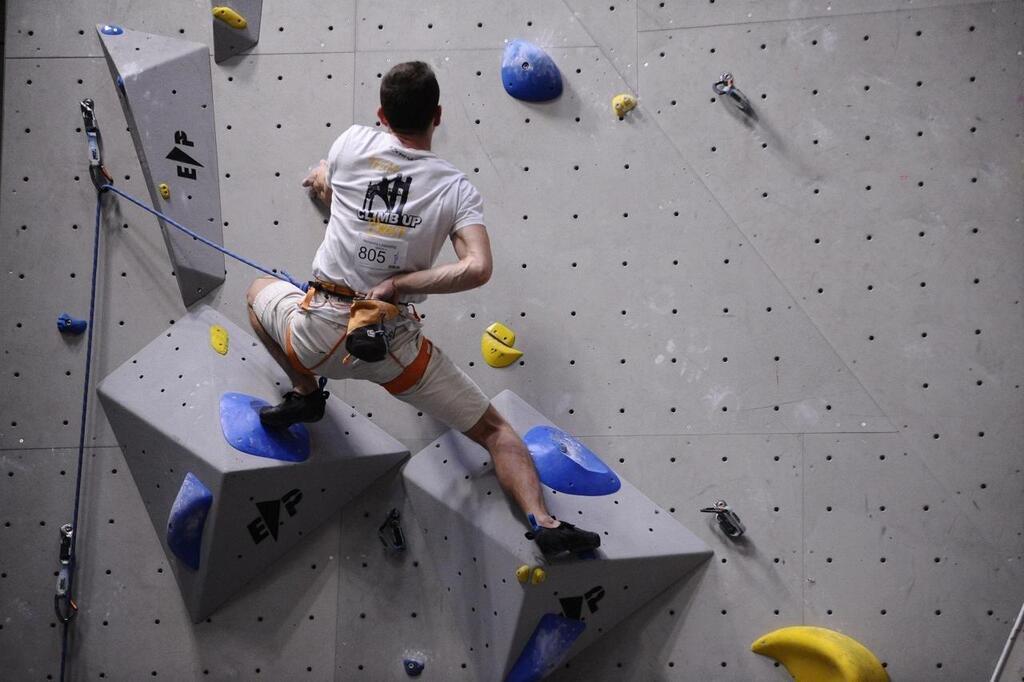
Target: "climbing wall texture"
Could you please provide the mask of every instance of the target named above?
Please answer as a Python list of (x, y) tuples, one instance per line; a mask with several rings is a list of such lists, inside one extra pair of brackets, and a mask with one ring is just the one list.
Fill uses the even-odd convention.
[[(786, 670), (748, 651), (756, 637), (778, 627), (804, 623), (842, 630), (875, 651), (895, 681), (987, 679), (1024, 597), (1024, 310), (1024, 191), (1024, 6), (1021, 2), (664, 0), (403, 2), (399, 0), (267, 2), (256, 48), (212, 67), (225, 244), (257, 261), (306, 277), (326, 220), (298, 184), (348, 124), (374, 125), (379, 77), (395, 63), (416, 58), (434, 65), (445, 111), (434, 149), (465, 171), (482, 193), (497, 266), (486, 288), (425, 302), (426, 332), (491, 394), (510, 388), (554, 423), (576, 435), (648, 497), (701, 537), (716, 553), (694, 578), (659, 596), (554, 675), (559, 680), (786, 680)], [(5, 679), (57, 679), (61, 629), (52, 612), (59, 528), (72, 517), (86, 343), (56, 333), (57, 315), (87, 316), (94, 209), (78, 100), (95, 98), (108, 166), (120, 188), (145, 200), (148, 192), (94, 27), (103, 22), (213, 45), (209, 2), (6, 2), (0, 208), (0, 668)], [(206, 622), (192, 626), (125, 460), (93, 394), (87, 418), (70, 679), (405, 679), (400, 658), (409, 650), (426, 655), (425, 679), (479, 679), (415, 522), (405, 524), (411, 549), (402, 557), (387, 556), (374, 534), (392, 505), (411, 515), (398, 476), (382, 479)], [(155, 218), (112, 197), (102, 226), (93, 381), (108, 375), (185, 313)], [(504, 40), (519, 38), (544, 46), (561, 68), (566, 90), (556, 102), (529, 105), (507, 97), (498, 76)], [(438, 437), (443, 427), (371, 385), (335, 381), (332, 390), (415, 453)], [(480, 360), (479, 334), (494, 320), (513, 327), (525, 356), (507, 370), (492, 369)], [(228, 259), (226, 283), (204, 301), (245, 326), (243, 294), (254, 272)], [(698, 508), (726, 498), (747, 524), (748, 543), (732, 544)], [(758, 113), (753, 125), (716, 97), (710, 84), (730, 70)], [(640, 105), (620, 121), (610, 110), (612, 96), (636, 93)], [(1024, 679), (1018, 662), (1003, 679)]]

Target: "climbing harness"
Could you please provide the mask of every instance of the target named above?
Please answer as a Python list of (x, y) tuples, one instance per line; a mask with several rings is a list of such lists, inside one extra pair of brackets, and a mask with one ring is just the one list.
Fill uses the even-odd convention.
[(720, 77), (720, 80), (713, 84), (713, 89), (715, 93), (722, 97), (728, 97), (739, 110), (748, 115), (753, 116), (754, 112), (751, 103), (744, 93), (735, 87), (735, 80), (732, 74), (727, 72)]
[[(389, 382), (382, 384), (383, 388), (393, 395), (401, 394), (414, 388), (422, 379), (432, 356), (433, 344), (428, 338), (422, 337), (419, 350), (416, 357), (409, 365), (405, 366), (401, 374)], [(398, 360), (392, 355), (393, 359)]]

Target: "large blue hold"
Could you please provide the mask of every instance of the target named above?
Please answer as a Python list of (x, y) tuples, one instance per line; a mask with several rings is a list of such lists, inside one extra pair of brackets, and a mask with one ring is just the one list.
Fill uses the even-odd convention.
[(535, 102), (547, 101), (559, 97), (563, 88), (560, 72), (551, 57), (541, 48), (526, 41), (514, 40), (507, 44), (504, 52), (501, 70), (502, 82), (507, 93), (517, 99)]
[(264, 400), (241, 393), (228, 392), (222, 395), (220, 405), (220, 414), (222, 430), (227, 441), (235, 448), (245, 453), (260, 457), (292, 462), (300, 462), (308, 459), (310, 452), (310, 437), (306, 428), (300, 424), (296, 424), (286, 429), (266, 429), (259, 420), (259, 408), (269, 404)]
[(579, 620), (568, 619), (558, 614), (548, 613), (542, 617), (516, 662), (507, 677), (505, 682), (536, 682), (548, 675), (563, 661), (570, 648), (586, 628), (586, 624)]
[(213, 493), (193, 474), (189, 471), (184, 479), (171, 509), (168, 521), (166, 539), (169, 548), (181, 561), (194, 570), (198, 570), (200, 563), (200, 553), (205, 522), (213, 502)]
[(612, 494), (620, 489), (621, 481), (614, 472), (592, 451), (570, 434), (551, 426), (537, 426), (528, 431), (524, 440), (532, 456), (540, 478), (544, 484), (559, 492), (578, 495), (597, 496)]

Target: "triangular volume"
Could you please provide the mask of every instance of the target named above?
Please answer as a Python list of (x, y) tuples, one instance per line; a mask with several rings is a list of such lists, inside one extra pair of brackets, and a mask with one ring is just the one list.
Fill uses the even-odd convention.
[[(461, 434), (451, 430), (410, 460), (403, 473), (411, 503), (428, 542), (428, 551), (455, 598), (455, 614), (470, 651), (479, 652), (477, 663), (484, 679), (537, 679), (584, 649), (627, 616), (707, 560), (711, 553), (704, 543), (625, 480), (617, 477), (619, 488), (592, 495), (557, 492), (545, 483), (545, 499), (552, 514), (602, 534), (601, 547), (591, 557), (546, 560), (523, 534), (527, 527), (502, 494), (487, 452)], [(563, 444), (567, 441), (551, 422), (509, 390), (494, 398), (493, 404), (519, 434), (539, 429)], [(570, 492), (573, 475), (585, 477), (586, 467), (560, 473), (559, 483)], [(591, 452), (586, 465), (614, 474)]]
[[(211, 72), (207, 47), (202, 44), (100, 24), (97, 30), (128, 121), (153, 205), (168, 216), (215, 243), (222, 243), (223, 237)], [(225, 269), (222, 254), (161, 221), (161, 225), (184, 304), (188, 306), (204, 297), (223, 282)]]
[[(155, 529), (167, 553), (190, 615), (198, 623), (279, 558), (290, 552), (342, 506), (409, 455), (407, 449), (335, 397), (329, 400), (324, 420), (308, 426), (308, 457), (296, 460), (259, 456), (240, 450), (225, 435), (220, 408), (223, 394), (233, 392), (276, 401), (283, 375), (253, 337), (207, 306), (198, 306), (103, 380), (97, 390)], [(229, 340), (225, 355), (210, 344), (210, 327), (221, 326)]]
[(255, 46), (259, 42), (263, 0), (232, 0), (228, 2), (217, 0), (212, 0), (214, 51), (215, 62), (220, 63)]

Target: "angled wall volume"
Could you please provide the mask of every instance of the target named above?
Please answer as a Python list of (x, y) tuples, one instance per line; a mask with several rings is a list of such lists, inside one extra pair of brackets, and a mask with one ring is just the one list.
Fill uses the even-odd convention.
[[(612, 627), (708, 559), (711, 553), (704, 543), (624, 479), (602, 495), (577, 495), (561, 493), (544, 485), (546, 500), (551, 514), (601, 534), (602, 545), (593, 558), (543, 558), (533, 542), (523, 536), (528, 526), (502, 493), (487, 452), (461, 434), (449, 431), (413, 458), (404, 470), (405, 485), (427, 541), (427, 549), (439, 570), (446, 596), (450, 594), (465, 644), (476, 657), (475, 665), (482, 679), (538, 680), (597, 640)], [(504, 391), (492, 402), (520, 435), (537, 428), (554, 425), (511, 391)], [(542, 582), (533, 582), (538, 568), (545, 574)], [(529, 570), (517, 576), (517, 570), (524, 566)]]
[(259, 42), (263, 0), (233, 0), (229, 3), (218, 0), (212, 0), (214, 55), (215, 62), (220, 63), (255, 46)]
[[(280, 557), (288, 553), (307, 535), (358, 493), (409, 454), (403, 446), (339, 400), (330, 400), (323, 421), (278, 433), (267, 433), (252, 418), (247, 439), (236, 428), (264, 401), (277, 401), (280, 372), (251, 336), (205, 305), (200, 305), (103, 380), (98, 389), (104, 409), (123, 448), (134, 479), (174, 571), (188, 611), (197, 623)], [(228, 331), (229, 351), (223, 356), (210, 343), (210, 327), (216, 323)], [(240, 405), (239, 395), (250, 396)]]
[[(207, 45), (105, 25), (97, 25), (110, 73), (114, 79), (145, 177), (153, 206), (178, 222), (216, 243), (223, 243), (217, 150), (211, 74)], [(189, 307), (224, 282), (225, 271), (223, 255), (161, 221), (161, 226), (184, 304)]]

